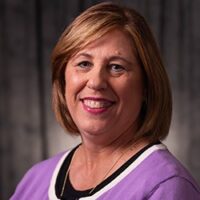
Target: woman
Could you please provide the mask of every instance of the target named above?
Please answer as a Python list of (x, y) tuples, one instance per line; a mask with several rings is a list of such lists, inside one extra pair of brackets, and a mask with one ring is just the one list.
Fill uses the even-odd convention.
[(11, 199), (53, 199), (83, 199), (142, 200), (147, 199), (154, 200), (191, 199), (195, 200), (200, 199), (200, 192), (199, 188), (193, 179), (179, 162), (175, 159), (161, 142), (167, 136), (171, 119), (171, 112), (172, 108), (171, 95), (168, 79), (155, 42), (150, 30), (143, 17), (133, 10), (121, 7), (111, 3), (101, 3), (90, 8), (77, 17), (61, 36), (53, 52), (52, 60), (53, 70), (53, 105), (58, 120), (67, 131), (81, 136), (82, 143), (71, 150), (36, 165), (27, 173)]

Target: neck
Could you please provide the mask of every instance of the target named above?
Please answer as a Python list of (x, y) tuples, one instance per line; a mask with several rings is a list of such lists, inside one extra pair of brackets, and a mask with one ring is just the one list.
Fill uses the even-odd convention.
[(96, 142), (82, 138), (83, 143), (82, 144), (80, 148), (80, 151), (82, 155), (83, 161), (84, 163), (88, 164), (91, 168), (105, 161), (105, 159), (109, 158), (109, 159), (113, 158), (114, 160), (122, 154), (126, 153), (126, 151), (130, 151), (131, 155), (132, 155), (138, 151), (149, 143), (148, 141), (144, 139), (136, 140), (134, 139), (133, 134), (129, 134), (125, 133), (112, 140), (108, 140), (105, 142), (101, 143), (99, 142), (97, 136), (95, 139)]
[[(82, 141), (83, 141), (82, 145), (78, 148), (73, 157), (69, 168), (70, 172), (70, 179), (74, 187), (79, 190), (84, 190), (89, 188), (93, 188), (95, 189), (98, 184), (104, 180), (121, 166), (130, 158), (145, 146), (150, 143), (146, 139), (141, 139), (136, 141), (129, 135), (133, 134), (127, 134), (123, 133), (120, 137), (114, 139), (109, 142), (101, 143), (97, 143), (97, 145), (89, 140), (86, 140), (83, 136)], [(98, 138), (96, 138), (96, 139), (98, 142)], [(87, 179), (87, 182), (84, 181)]]
[(111, 134), (107, 133), (101, 132), (103, 133), (96, 134), (85, 132), (81, 132), (81, 136), (83, 145), (89, 152), (94, 153), (98, 153), (103, 152), (107, 149), (112, 151), (117, 148), (115, 147), (120, 147), (124, 148), (125, 144), (128, 144), (129, 141), (133, 141), (134, 140), (134, 136), (137, 130), (137, 129), (136, 125), (133, 124), (127, 129), (121, 132), (109, 133)]

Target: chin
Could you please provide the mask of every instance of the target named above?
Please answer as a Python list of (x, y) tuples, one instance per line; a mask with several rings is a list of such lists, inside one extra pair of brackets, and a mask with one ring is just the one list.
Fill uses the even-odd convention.
[(94, 125), (92, 125), (88, 127), (83, 127), (79, 129), (81, 134), (94, 135), (94, 136), (97, 135), (101, 135), (109, 131), (104, 130), (107, 129), (103, 126), (99, 126), (92, 124)]

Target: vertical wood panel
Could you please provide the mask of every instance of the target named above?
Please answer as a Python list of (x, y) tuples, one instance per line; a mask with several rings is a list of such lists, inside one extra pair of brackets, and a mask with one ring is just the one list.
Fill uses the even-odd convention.
[(35, 0), (35, 28), (36, 42), (36, 55), (37, 59), (36, 62), (36, 66), (38, 81), (38, 93), (39, 101), (40, 121), (40, 126), (39, 124), (41, 140), (42, 150), (42, 158), (45, 159), (47, 158), (48, 154), (48, 149), (47, 130), (46, 117), (47, 113), (46, 112), (45, 99), (46, 95), (45, 84), (45, 80), (44, 75), (46, 70), (45, 69), (44, 63), (43, 46), (43, 42), (42, 15), (42, 4), (40, 0)]
[(65, 27), (74, 17), (78, 15), (80, 7), (79, 5), (79, 1), (73, 1), (69, 3), (68, 1), (53, 1), (43, 0), (42, 5), (42, 21), (43, 43), (43, 64), (44, 68), (45, 90), (46, 95), (45, 98), (46, 122), (47, 127), (48, 153), (49, 157), (53, 155), (59, 151), (63, 151), (71, 147), (80, 140), (77, 138), (73, 138), (66, 134), (57, 123), (53, 114), (51, 106), (51, 67), (50, 60), (51, 52), (58, 38), (63, 31)]
[[(3, 71), (5, 71), (2, 66), (6, 67), (5, 62), (5, 58), (6, 56), (5, 51), (2, 51), (3, 47), (5, 47), (5, 31), (4, 31), (6, 26), (5, 21), (5, 3), (4, 1), (0, 1), (0, 158), (1, 158), (0, 165), (0, 170), (2, 173), (6, 166), (7, 157), (4, 154), (8, 152), (8, 148), (6, 144), (8, 144), (7, 138), (1, 136), (3, 134), (5, 134), (5, 130), (6, 132), (8, 126), (5, 120), (4, 121), (3, 113), (7, 112), (6, 111), (6, 103), (5, 105), (6, 100), (5, 96), (6, 92), (6, 87), (8, 90), (9, 84), (8, 86), (7, 74)], [(4, 188), (4, 182), (5, 177), (3, 177), (3, 173), (1, 174), (0, 175), (0, 185), (0, 197), (1, 199), (4, 198), (4, 193), (5, 195)], [(2, 75), (3, 73), (3, 77)]]
[(190, 9), (190, 19), (188, 24), (188, 28), (190, 31), (190, 40), (189, 44), (190, 48), (189, 47), (190, 55), (189, 53), (190, 59), (190, 63), (188, 72), (189, 72), (188, 84), (189, 86), (189, 98), (188, 105), (190, 106), (190, 110), (187, 117), (188, 121), (188, 126), (189, 126), (188, 130), (189, 140), (189, 148), (188, 165), (191, 171), (200, 183), (200, 161), (199, 157), (200, 147), (200, 125), (199, 121), (200, 117), (200, 94), (199, 90), (200, 80), (200, 72), (199, 68), (200, 58), (200, 25), (199, 21), (200, 13), (199, 14), (200, 8), (200, 2), (199, 0), (195, 0), (188, 3), (190, 3), (189, 7)]
[(41, 146), (40, 123), (39, 97), (38, 92), (37, 56), (36, 51), (35, 18), (34, 1), (24, 1), (20, 0), (12, 1), (5, 1), (3, 21), (4, 27), (0, 30), (3, 37), (0, 47), (0, 52), (3, 56), (0, 61), (1, 69), (1, 78), (4, 84), (2, 87), (0, 99), (1, 99), (1, 111), (0, 115), (1, 127), (0, 133), (1, 147), (1, 180), (0, 180), (3, 192), (1, 195), (0, 199), (8, 199), (8, 195), (12, 192), (17, 183), (27, 169), (34, 163), (41, 160)]

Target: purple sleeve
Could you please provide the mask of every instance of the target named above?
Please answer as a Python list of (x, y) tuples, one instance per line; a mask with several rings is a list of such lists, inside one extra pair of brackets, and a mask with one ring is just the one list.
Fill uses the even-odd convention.
[(28, 199), (35, 200), (48, 200), (48, 191), (50, 182), (55, 168), (58, 162), (63, 155), (63, 153), (61, 153), (49, 159), (41, 162), (33, 166), (25, 175), (21, 181), (18, 185), (15, 192), (11, 198), (9, 199), (12, 200), (30, 200)]
[[(41, 176), (39, 167), (37, 165), (33, 167), (24, 175), (24, 177), (23, 178), (18, 185), (15, 192), (11, 198), (9, 199), (12, 200), (21, 200), (34, 199), (34, 200), (38, 199), (42, 199), (47, 200), (48, 198), (47, 194), (48, 192), (49, 176)], [(42, 169), (41, 170), (42, 172)]]
[(150, 200), (161, 200), (159, 199), (166, 200), (190, 200), (188, 199), (195, 200), (200, 200), (200, 191), (190, 182), (184, 178), (178, 177), (173, 177), (161, 183), (155, 188), (154, 189), (151, 194), (147, 199)]

